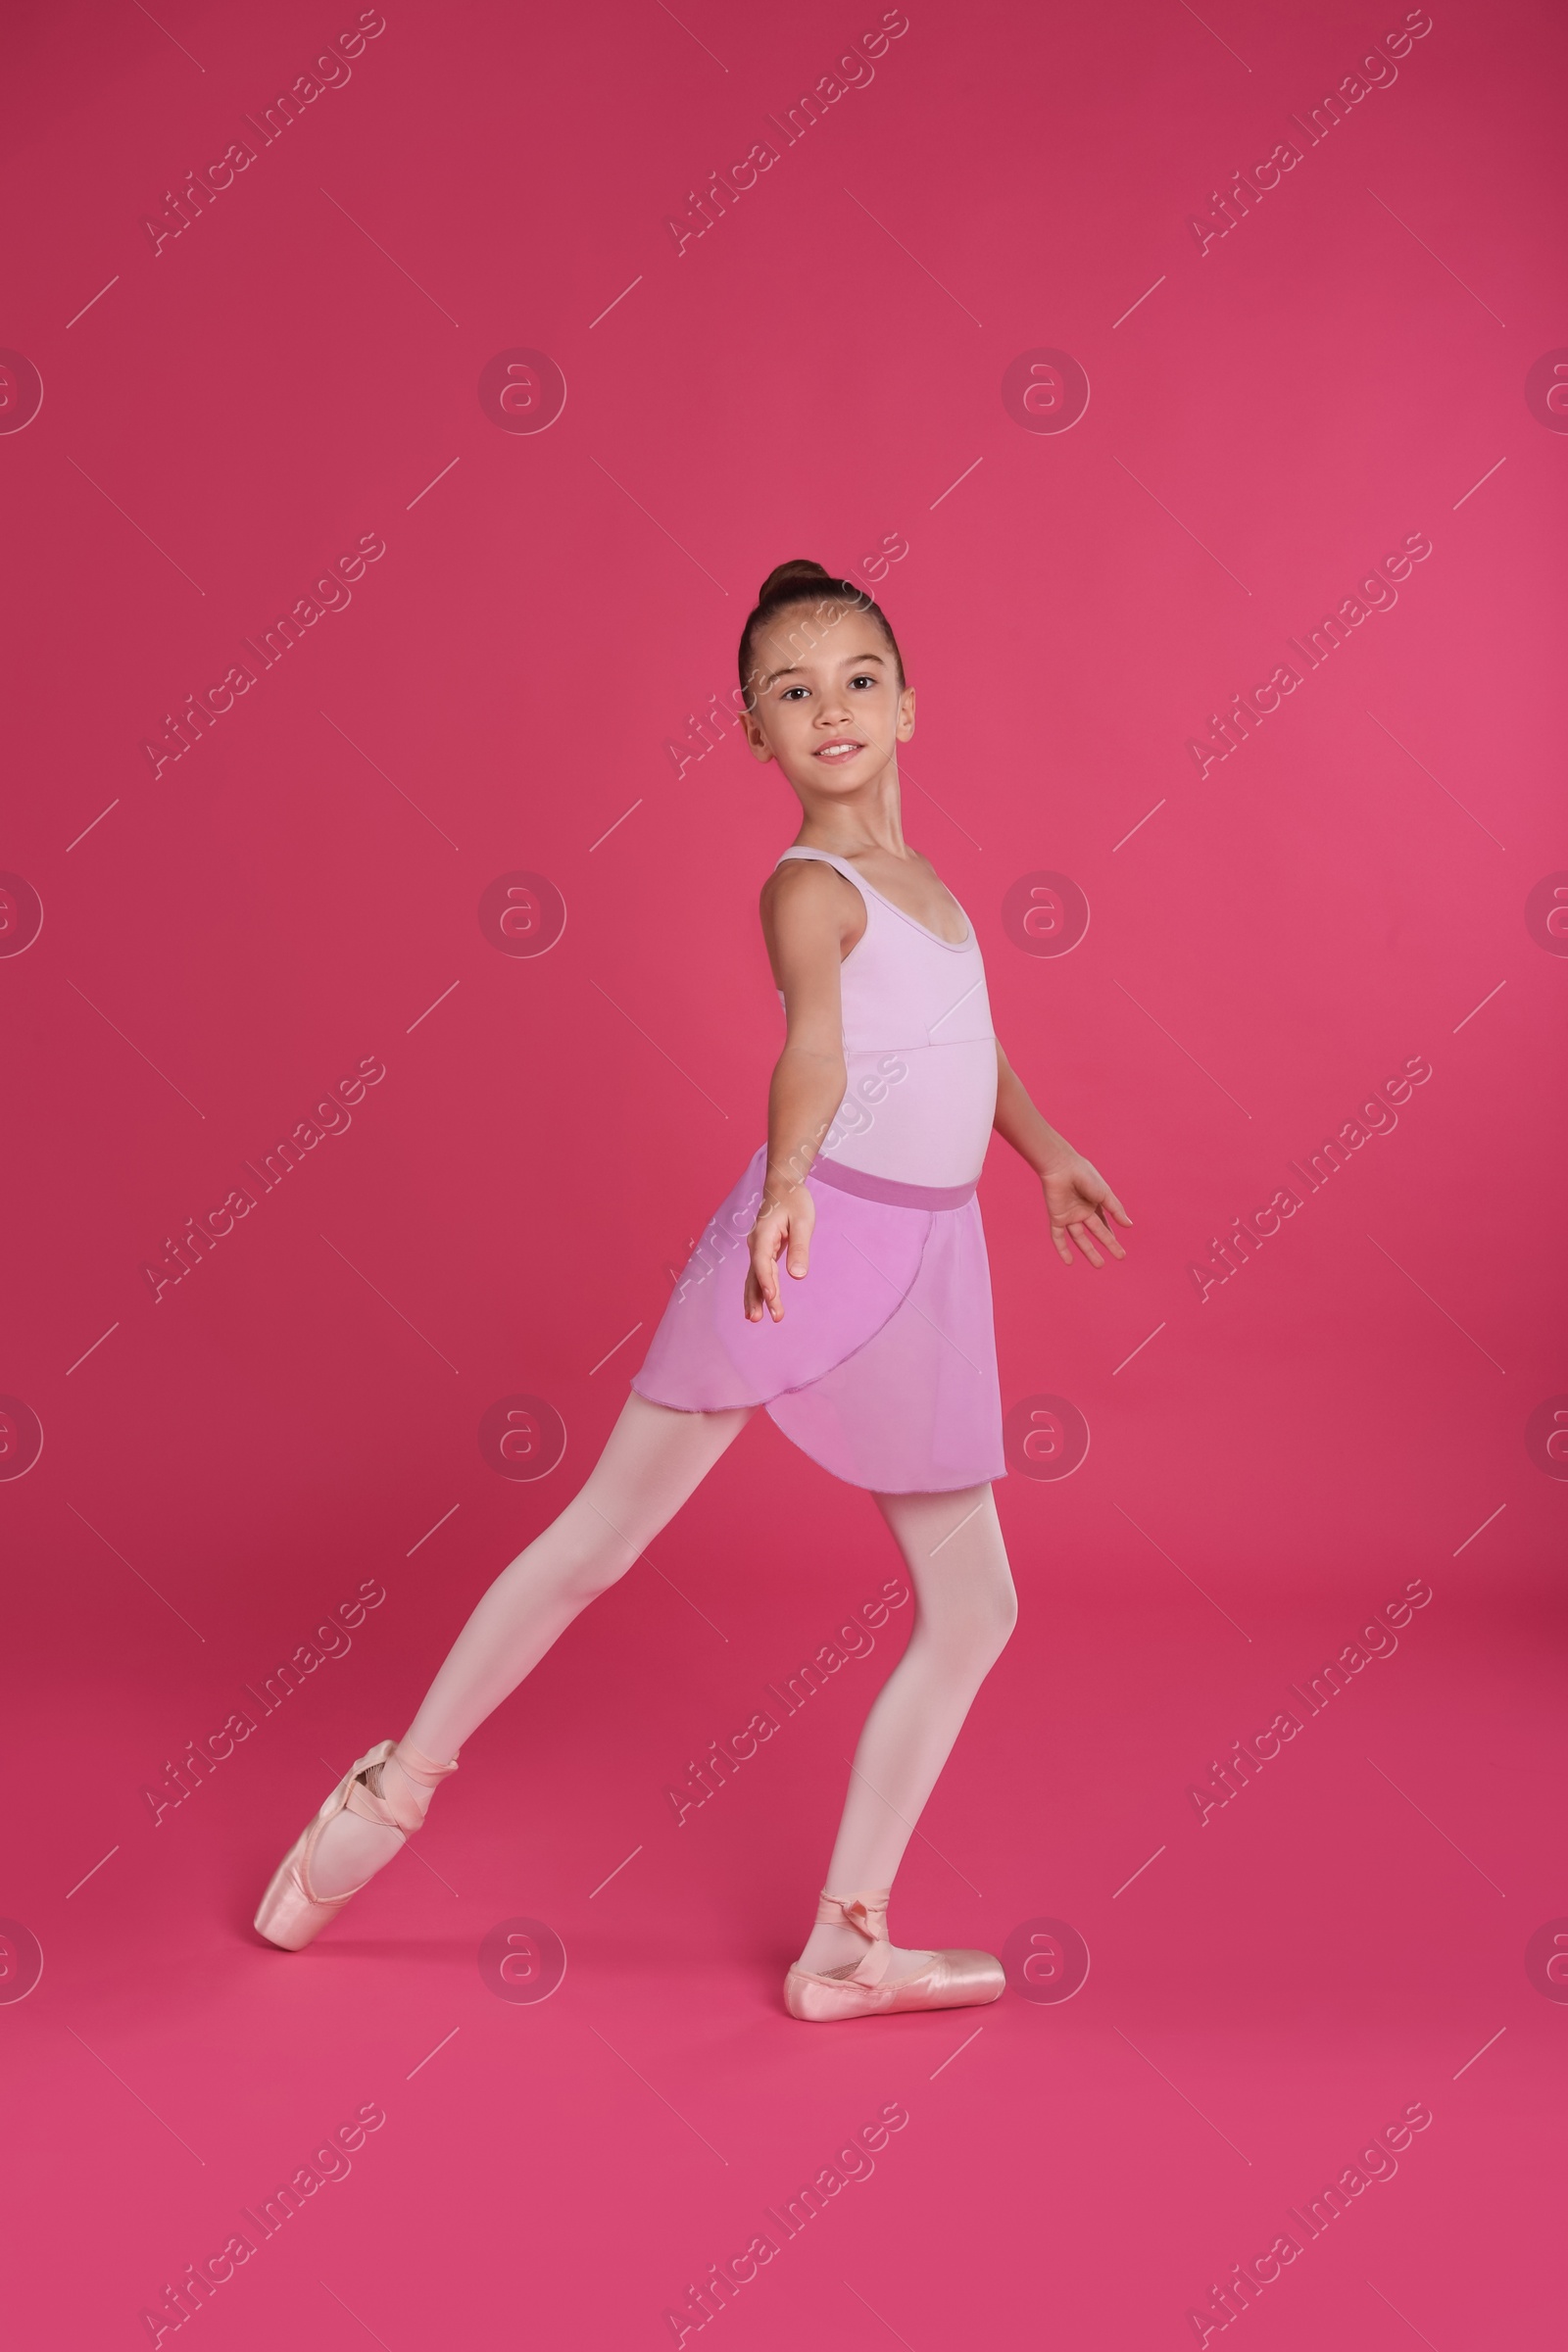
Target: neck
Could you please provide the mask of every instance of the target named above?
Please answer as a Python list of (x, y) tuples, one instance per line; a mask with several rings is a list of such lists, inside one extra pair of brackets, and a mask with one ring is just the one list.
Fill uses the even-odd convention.
[(829, 854), (850, 858), (875, 850), (900, 858), (908, 855), (902, 824), (902, 797), (896, 755), (879, 774), (862, 785), (852, 796), (820, 800), (803, 793), (803, 823), (793, 846), (819, 849)]

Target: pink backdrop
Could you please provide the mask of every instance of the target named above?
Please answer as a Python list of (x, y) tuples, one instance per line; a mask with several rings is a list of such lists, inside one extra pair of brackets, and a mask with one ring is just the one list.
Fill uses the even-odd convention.
[[(0, 929), (11, 1135), (0, 1466), (16, 1641), (0, 2016), (13, 2093), (7, 2301), (29, 2343), (173, 2343), (183, 2300), (215, 2347), (693, 2341), (719, 2318), (733, 2346), (1211, 2343), (1482, 2346), (1541, 2341), (1568, 1942), (1551, 1678), (1568, 1448), (1558, 1218), (1568, 863), (1556, 771), (1568, 348), (1560, 241), (1563, 19), (1545, 6), (981, 8), (391, 7), (99, 5), (33, 10), (5, 33), (8, 246), (0, 435), (10, 649)], [(858, 570), (886, 598), (920, 695), (906, 823), (981, 926), (1000, 1035), (1048, 1115), (1105, 1170), (1137, 1220), (1125, 1268), (1060, 1267), (1027, 1171), (999, 1146), (983, 1183), (1013, 1472), (999, 1494), (1024, 1611), (900, 1876), (895, 1934), (1006, 1951), (1014, 1989), (994, 2011), (807, 2035), (776, 1999), (823, 1869), (853, 1739), (908, 1616), (835, 1649), (824, 1687), (680, 1820), (670, 1796), (896, 1570), (871, 1502), (809, 1466), (760, 1417), (659, 1545), (473, 1741), (422, 1842), (304, 1960), (261, 1947), (247, 1922), (275, 1855), (356, 1751), (400, 1729), (473, 1597), (574, 1490), (615, 1414), (689, 1242), (758, 1142), (778, 1023), (754, 901), (797, 815), (725, 720), (737, 631), (764, 570), (793, 554)]]

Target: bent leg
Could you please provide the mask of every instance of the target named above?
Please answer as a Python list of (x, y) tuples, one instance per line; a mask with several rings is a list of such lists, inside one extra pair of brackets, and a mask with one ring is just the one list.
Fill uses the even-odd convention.
[[(888, 1494), (875, 1496), (905, 1558), (915, 1596), (916, 1616), (905, 1653), (870, 1709), (856, 1753), (847, 1801), (823, 1886), (842, 1897), (892, 1886), (906, 1845), (979, 1688), (1006, 1642), (1017, 1616), (1016, 1596), (990, 1485), (954, 1494)], [(867, 1947), (857, 1930), (840, 1924), (814, 1928), (799, 1964), (817, 1973), (858, 1960)], [(911, 1953), (895, 1974), (906, 1974), (927, 1956)]]
[[(680, 1412), (631, 1395), (583, 1489), (495, 1580), (477, 1603), (440, 1668), (404, 1740), (436, 1762), (451, 1758), (491, 1712), (509, 1695), (588, 1603), (621, 1578), (699, 1486), (752, 1415), (750, 1406), (721, 1412)], [(399, 1833), (350, 1813), (339, 1813), (320, 1836), (312, 1872), (318, 1892), (328, 1895), (358, 1885), (399, 1850)], [(381, 1769), (398, 1801), (423, 1814), (434, 1791), (403, 1775), (393, 1758)]]
[(558, 1518), (519, 1554), (483, 1594), (439, 1671), (407, 1735), (412, 1744), (436, 1759), (449, 1758), (534, 1666), (586, 1604), (618, 1580), (686, 1502), (750, 1418), (751, 1407), (711, 1413), (675, 1411), (631, 1394), (588, 1481)]

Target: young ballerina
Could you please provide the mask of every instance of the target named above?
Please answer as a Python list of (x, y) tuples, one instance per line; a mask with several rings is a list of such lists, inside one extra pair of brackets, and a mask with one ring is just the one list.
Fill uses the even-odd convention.
[(980, 1951), (903, 1949), (888, 1940), (887, 1900), (907, 1841), (976, 1694), (1013, 1627), (1017, 1604), (990, 1482), (1004, 1474), (989, 1270), (975, 1186), (993, 1127), (1041, 1176), (1054, 1245), (1066, 1264), (1126, 1255), (1108, 1221), (1132, 1223), (1102, 1176), (1040, 1116), (994, 1036), (975, 928), (903, 831), (897, 750), (913, 732), (915, 703), (889, 621), (862, 589), (800, 560), (769, 574), (739, 647), (746, 736), (759, 761), (776, 761), (805, 811), (799, 837), (762, 887), (760, 920), (788, 1029), (770, 1087), (767, 1138), (708, 1226), (676, 1288), (599, 1461), (576, 1496), (493, 1583), (468, 1618), (402, 1741), (383, 1740), (354, 1765), (278, 1867), (254, 1923), (274, 1945), (302, 1949), (416, 1829), (463, 1745), (592, 1599), (619, 1580), (685, 1502), (760, 1405), (809, 1457), (873, 1496), (906, 1561), (916, 1604), (908, 1645), (866, 1717), (815, 1923), (784, 1984), (786, 2008), (809, 2023), (989, 2001), (1004, 1988), (1001, 1962)]

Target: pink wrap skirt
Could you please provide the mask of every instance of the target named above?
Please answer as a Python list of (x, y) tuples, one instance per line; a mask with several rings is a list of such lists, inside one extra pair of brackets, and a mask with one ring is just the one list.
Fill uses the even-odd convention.
[(956, 1491), (1005, 1476), (988, 1257), (974, 1187), (924, 1188), (875, 1177), (817, 1158), (807, 1180), (816, 1211), (808, 1273), (796, 1281), (779, 1262), (783, 1321), (747, 1322), (743, 1309), (749, 1236), (760, 1200), (767, 1149), (762, 1146), (707, 1227), (669, 1300), (632, 1389), (649, 1400), (684, 1411), (762, 1405), (785, 1436), (821, 1466), (850, 1484), (885, 1493)]

